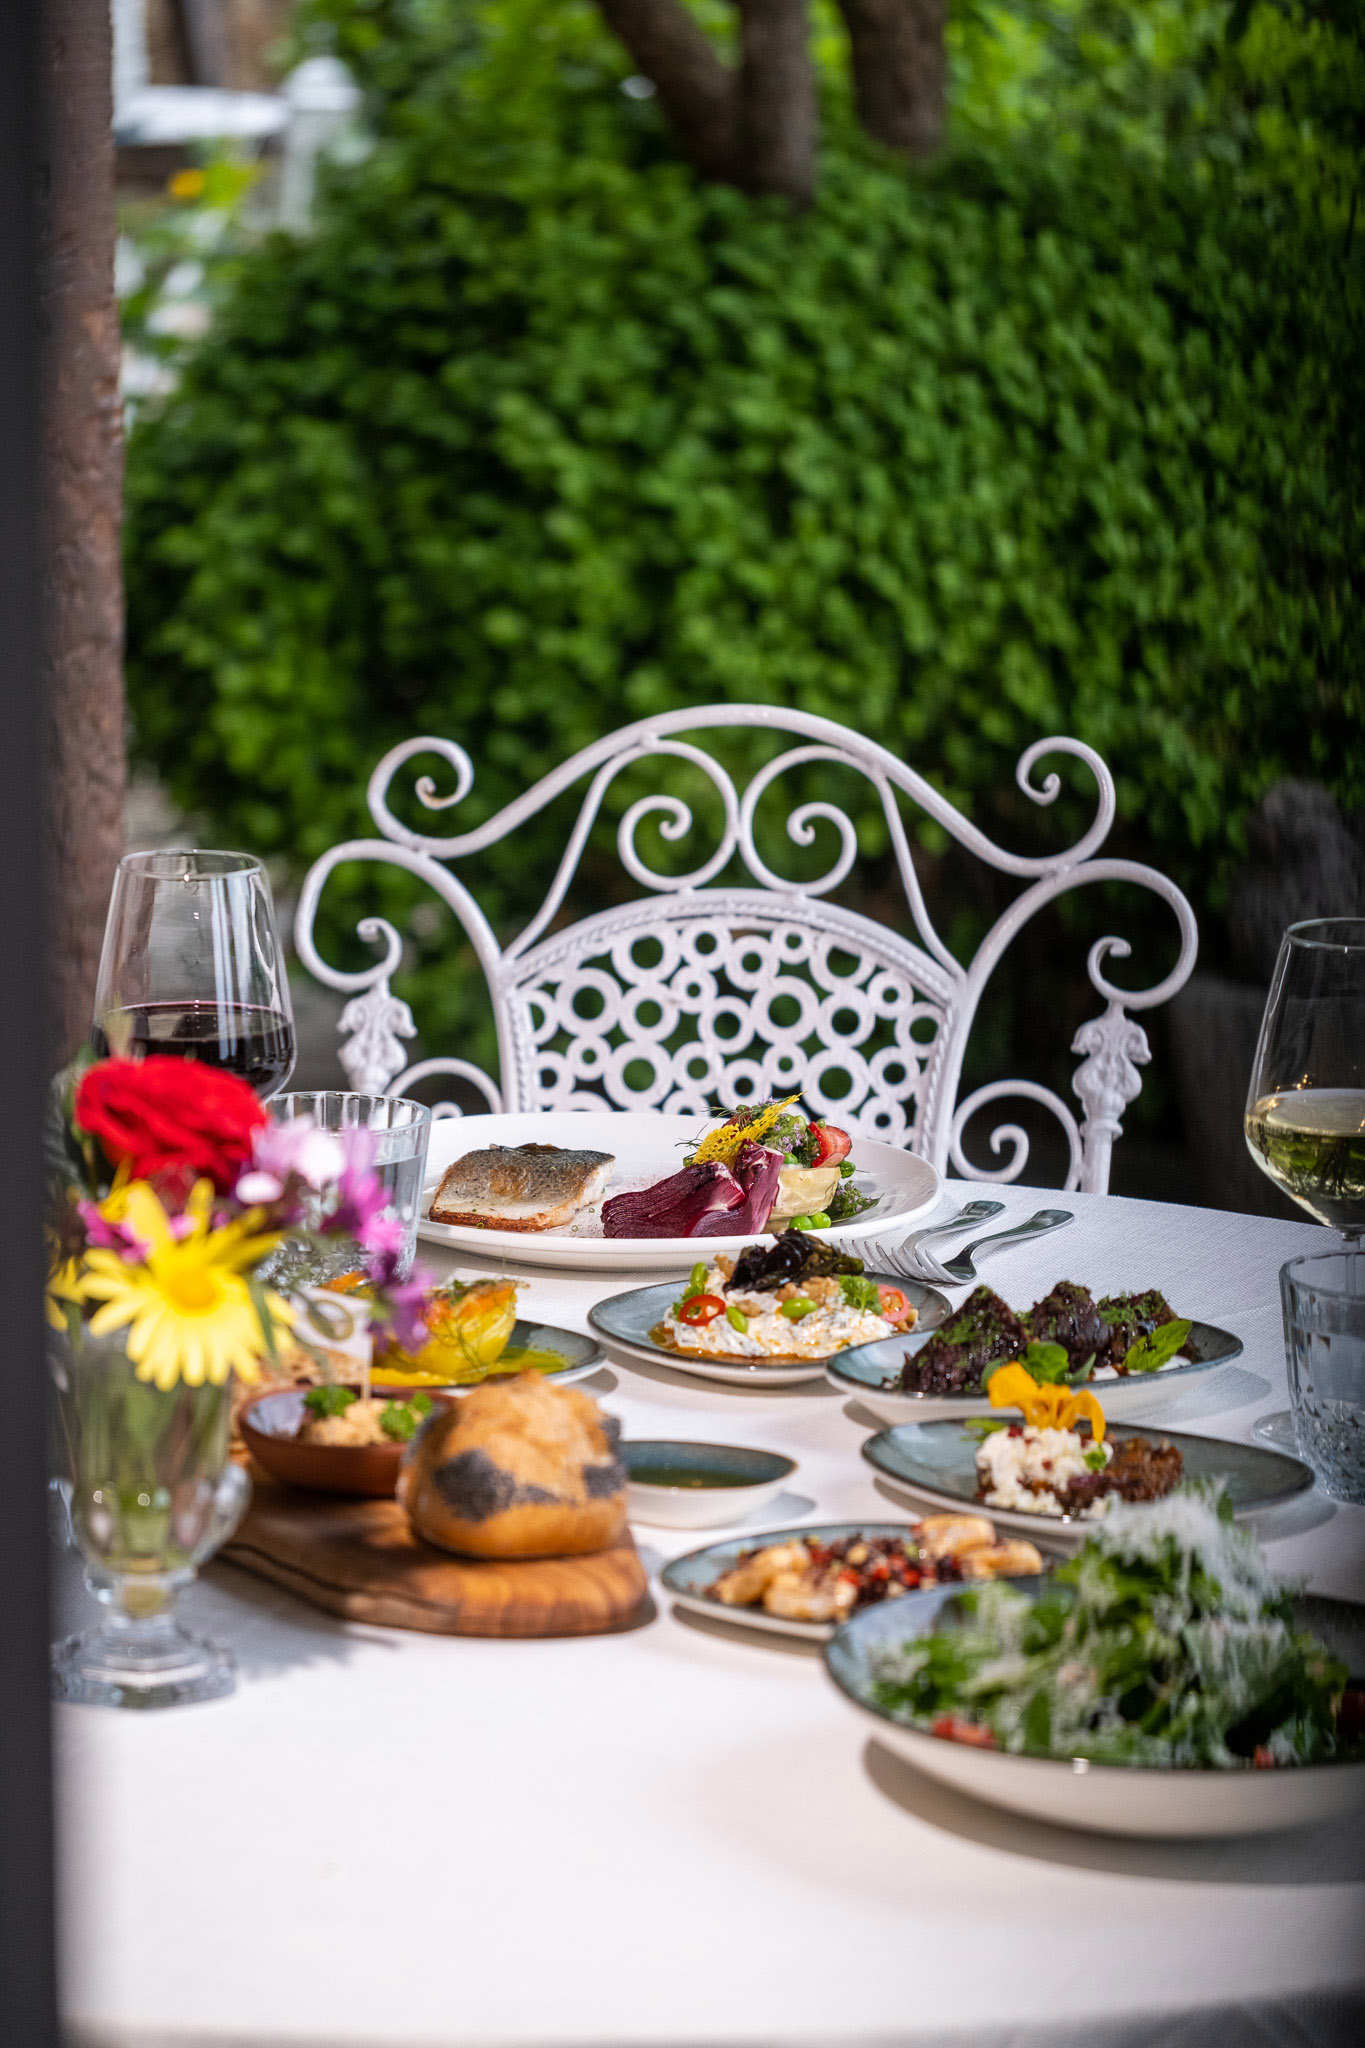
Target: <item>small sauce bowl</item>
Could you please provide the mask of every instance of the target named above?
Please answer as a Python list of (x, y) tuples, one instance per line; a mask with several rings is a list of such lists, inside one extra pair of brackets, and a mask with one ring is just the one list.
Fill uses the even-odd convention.
[(663, 1527), (698, 1528), (740, 1522), (757, 1509), (770, 1503), (798, 1468), (795, 1459), (756, 1448), (711, 1443), (665, 1440), (626, 1440), (618, 1452), (628, 1471), (627, 1506), (629, 1520)]
[[(394, 1494), (406, 1440), (362, 1445), (329, 1445), (301, 1440), (298, 1433), (305, 1419), (304, 1400), (306, 1387), (267, 1391), (248, 1402), (239, 1414), (239, 1428), (253, 1459), (274, 1478), (287, 1485), (312, 1491), (369, 1498), (386, 1498)], [(433, 1412), (452, 1404), (449, 1396), (433, 1395)], [(385, 1398), (374, 1388), (375, 1398)]]

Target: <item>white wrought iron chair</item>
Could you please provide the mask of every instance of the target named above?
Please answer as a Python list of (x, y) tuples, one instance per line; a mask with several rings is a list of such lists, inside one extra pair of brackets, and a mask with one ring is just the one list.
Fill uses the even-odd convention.
[[(428, 774), (415, 781), (415, 796), (432, 811), (460, 804), (476, 776), (466, 750), (446, 737), (413, 738), (386, 753), (368, 782), (368, 805), (381, 838), (343, 842), (316, 861), (303, 885), (294, 928), (300, 959), (322, 982), (351, 996), (342, 1014), (340, 1060), (356, 1090), (399, 1091), (434, 1073), (465, 1078), (494, 1110), (657, 1109), (680, 1112), (800, 1090), (807, 1106), (866, 1136), (897, 1144), (979, 1180), (1012, 1181), (1025, 1167), (1029, 1141), (1019, 1125), (998, 1126), (989, 1142), (1002, 1164), (987, 1170), (964, 1157), (963, 1128), (981, 1107), (1011, 1095), (1041, 1103), (1058, 1118), (1070, 1148), (1066, 1187), (1104, 1192), (1124, 1110), (1141, 1090), (1137, 1066), (1150, 1058), (1145, 1032), (1132, 1015), (1168, 1000), (1189, 977), (1196, 951), (1196, 920), (1183, 892), (1154, 869), (1097, 855), (1116, 813), (1113, 777), (1093, 749), (1067, 736), (1037, 740), (1018, 761), (1016, 782), (1034, 804), (1054, 802), (1059, 777), (1031, 778), (1044, 756), (1070, 755), (1086, 765), (1098, 785), (1095, 817), (1077, 843), (1045, 858), (1024, 858), (996, 845), (890, 751), (830, 720), (783, 708), (716, 705), (643, 719), (581, 750), (476, 829), (443, 838), (407, 828), (388, 807), (395, 776), (419, 756), (436, 756), (453, 770), (454, 788), (443, 795)], [(1127, 941), (1107, 936), (1090, 947), (1086, 971), (1106, 1007), (1075, 1034), (1080, 1122), (1055, 1092), (1029, 1081), (997, 1082), (957, 1100), (965, 1046), (984, 985), (1010, 941), (1041, 906), (1084, 883), (1134, 882), (1169, 903), (1179, 930), (1179, 957), (1166, 979), (1142, 991), (1120, 990), (1104, 974), (1105, 961), (1129, 956)], [(401, 1039), (415, 1035), (409, 1007), (390, 991), (404, 945), (391, 921), (369, 916), (356, 929), (383, 957), (362, 972), (342, 972), (319, 957), (313, 929), (326, 880), (343, 861), (393, 863), (426, 881), (464, 929), (488, 983), (497, 1035), (501, 1085), (462, 1057), (427, 1058), (407, 1067)], [(911, 938), (828, 900), (858, 859), (856, 826), (833, 802), (807, 801), (790, 813), (785, 830), (796, 846), (811, 847), (820, 824), (834, 828), (839, 854), (823, 876), (796, 886), (771, 870), (755, 846), (755, 814), (761, 796), (784, 773), (813, 762), (857, 769), (878, 793), (906, 900)], [(658, 875), (640, 858), (635, 835), (647, 817), (671, 843), (693, 830), (692, 811), (676, 794), (646, 795), (626, 808), (616, 835), (620, 863), (646, 895), (552, 931), (610, 783), (630, 764), (653, 758), (691, 763), (711, 780), (724, 808), (724, 830), (709, 857), (683, 876)], [(896, 793), (909, 798), (967, 850), (1024, 885), (965, 967), (952, 956), (928, 916)], [(504, 946), (450, 863), (490, 848), (582, 780), (588, 784), (547, 896), (528, 924)], [(738, 788), (728, 769), (691, 736), (723, 727), (755, 727), (799, 739)], [(735, 857), (756, 886), (712, 886)], [(782, 998), (791, 1021), (773, 1019)]]

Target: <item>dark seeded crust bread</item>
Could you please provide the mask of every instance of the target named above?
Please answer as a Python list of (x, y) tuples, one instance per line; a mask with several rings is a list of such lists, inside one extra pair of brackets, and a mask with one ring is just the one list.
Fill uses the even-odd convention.
[(618, 1457), (619, 1424), (578, 1389), (550, 1387), (537, 1373), (527, 1373), (510, 1380), (478, 1387), (424, 1425), (404, 1460), (397, 1495), (417, 1535), (442, 1548), (473, 1557), (518, 1558), (577, 1555), (603, 1549), (617, 1541), (624, 1530), (626, 1473)]

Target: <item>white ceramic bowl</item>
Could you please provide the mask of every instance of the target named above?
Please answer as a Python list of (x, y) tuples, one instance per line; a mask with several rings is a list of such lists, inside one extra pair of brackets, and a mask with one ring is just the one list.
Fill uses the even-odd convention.
[[(1083, 1830), (1142, 1837), (1209, 1838), (1268, 1832), (1330, 1821), (1365, 1807), (1365, 1762), (1350, 1761), (1268, 1770), (1175, 1769), (1100, 1764), (1077, 1758), (1027, 1756), (962, 1744), (895, 1720), (875, 1699), (869, 1652), (930, 1630), (938, 1608), (963, 1589), (949, 1586), (862, 1610), (837, 1630), (824, 1652), (825, 1667), (842, 1697), (877, 1740), (927, 1775), (973, 1797), (1028, 1817)], [(1365, 1648), (1365, 1608), (1306, 1594), (1296, 1601), (1297, 1623), (1326, 1640), (1353, 1673), (1361, 1671)], [(1040, 1582), (1020, 1580), (1021, 1589)]]
[(629, 1520), (662, 1527), (699, 1528), (737, 1523), (771, 1502), (797, 1469), (796, 1461), (782, 1454), (751, 1448), (710, 1443), (663, 1440), (626, 1440), (619, 1450), (628, 1472), (627, 1500)]

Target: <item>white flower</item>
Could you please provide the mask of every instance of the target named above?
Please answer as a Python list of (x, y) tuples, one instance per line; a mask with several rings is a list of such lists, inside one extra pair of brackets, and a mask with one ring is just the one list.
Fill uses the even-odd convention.
[(316, 1191), (320, 1191), (337, 1182), (347, 1163), (347, 1152), (337, 1136), (316, 1126), (310, 1117), (302, 1116), (279, 1123), (268, 1124), (257, 1133), (253, 1148), (253, 1166), (259, 1173), (270, 1176), (282, 1186), (292, 1173)]

